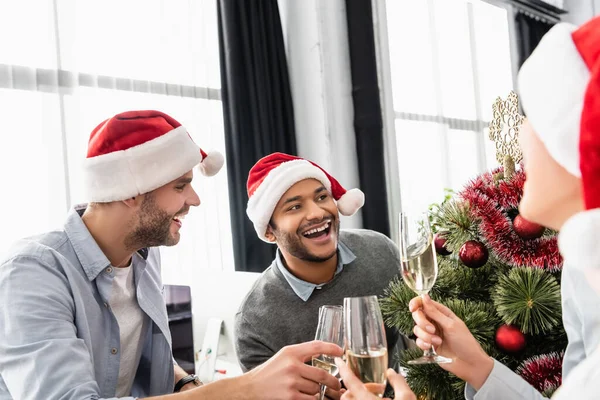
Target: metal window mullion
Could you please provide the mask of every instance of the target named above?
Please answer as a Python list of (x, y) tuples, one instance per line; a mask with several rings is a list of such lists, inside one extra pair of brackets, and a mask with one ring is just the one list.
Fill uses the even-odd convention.
[[(59, 89), (57, 95), (58, 96), (60, 117), (61, 135), (63, 158), (63, 168), (65, 191), (66, 209), (67, 213), (71, 207), (71, 198), (69, 165), (68, 150), (65, 116), (64, 94)], [(60, 75), (62, 67), (61, 49), (59, 31), (58, 8), (57, 0), (53, 0), (53, 7), (54, 29), (55, 38), (56, 60), (57, 62), (56, 67), (57, 81), (59, 88), (61, 84)]]
[(516, 23), (516, 14), (517, 12), (514, 6), (510, 4), (506, 5), (508, 20), (509, 42), (510, 55), (511, 59), (511, 70), (512, 74), (513, 88), (517, 88), (517, 80), (519, 67), (518, 64), (519, 59), (518, 50), (518, 37)]
[[(471, 58), (473, 82), (475, 105), (476, 117), (476, 121), (482, 121), (483, 119), (481, 107), (481, 98), (479, 78), (478, 60), (478, 56), (475, 35), (473, 4), (469, 2), (467, 4), (467, 9)], [(483, 129), (474, 132), (476, 133), (477, 161), (478, 173), (482, 173), (486, 170), (487, 164), (485, 144), (484, 140)]]
[[(444, 117), (442, 99), (441, 76), (439, 60), (439, 53), (437, 39), (437, 34), (435, 12), (435, 0), (428, 0), (429, 22), (429, 29), (431, 40), (431, 48), (434, 90), (436, 98), (436, 111), (439, 116)], [(451, 186), (450, 172), (449, 145), (448, 125), (440, 125), (441, 132), (442, 160), (443, 170), (441, 172), (446, 188)]]

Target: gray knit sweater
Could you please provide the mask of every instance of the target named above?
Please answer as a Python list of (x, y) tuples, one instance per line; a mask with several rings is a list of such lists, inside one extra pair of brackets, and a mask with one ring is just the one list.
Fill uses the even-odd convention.
[[(318, 322), (318, 308), (323, 305), (342, 305), (344, 297), (352, 297), (372, 295), (381, 296), (391, 279), (399, 275), (400, 262), (398, 249), (390, 239), (379, 233), (368, 230), (341, 230), (339, 239), (356, 255), (356, 259), (345, 267), (334, 279), (319, 290), (315, 290), (306, 302), (297, 296), (274, 262), (263, 273), (246, 297), (236, 315), (235, 326), (236, 347), (241, 366), (246, 371), (260, 365), (272, 356), (284, 346), (313, 340)], [(409, 347), (410, 340), (392, 329), (386, 329), (390, 364), (394, 362), (393, 350), (396, 345), (400, 350)]]

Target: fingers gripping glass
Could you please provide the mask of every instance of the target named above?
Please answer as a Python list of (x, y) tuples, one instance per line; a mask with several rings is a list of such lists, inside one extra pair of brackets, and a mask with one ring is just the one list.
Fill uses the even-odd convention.
[(383, 320), (376, 295), (375, 296), (344, 298), (344, 327), (346, 338), (346, 358), (347, 364), (352, 371), (365, 385), (369, 391), (377, 396), (382, 397), (386, 387), (386, 372), (388, 365), (388, 358), (387, 345)]
[[(412, 214), (400, 213), (399, 218), (399, 247), (401, 262), (401, 274), (405, 284), (417, 294), (423, 296), (429, 292), (435, 283), (438, 273), (438, 266), (433, 243), (433, 234), (429, 223), (429, 219), (427, 213)], [(439, 364), (448, 363), (452, 363), (451, 359), (436, 354), (435, 350), (432, 345), (429, 350), (425, 351), (422, 357), (409, 361), (408, 364), (430, 364), (435, 363)]]
[[(324, 305), (319, 308), (319, 320), (315, 337), (315, 340), (319, 340), (336, 344), (343, 348), (344, 346), (343, 321), (343, 306), (338, 306)], [(312, 365), (325, 370), (334, 376), (338, 375), (338, 368), (334, 361), (334, 358), (327, 355), (321, 355), (312, 359)], [(323, 400), (327, 387), (324, 385), (320, 385), (320, 391), (319, 400)]]

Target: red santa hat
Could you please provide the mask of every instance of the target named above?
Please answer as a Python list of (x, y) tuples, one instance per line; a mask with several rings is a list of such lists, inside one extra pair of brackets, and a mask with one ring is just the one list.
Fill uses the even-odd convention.
[(259, 237), (263, 240), (268, 242), (265, 234), (274, 210), (282, 195), (297, 182), (311, 178), (320, 181), (331, 194), (336, 201), (339, 212), (343, 215), (350, 216), (356, 213), (364, 204), (364, 193), (358, 189), (345, 190), (340, 183), (319, 166), (313, 162), (294, 156), (282, 153), (273, 153), (259, 160), (250, 170), (247, 185), (247, 190), (249, 198), (247, 206), (247, 215), (252, 222)]
[(586, 209), (600, 208), (600, 17), (596, 17), (578, 29), (566, 23), (560, 23), (553, 27), (543, 38), (532, 54), (523, 65), (519, 73), (519, 90), (524, 110), (530, 123), (546, 147), (550, 155), (570, 173), (582, 179), (584, 198)]
[(217, 173), (223, 165), (223, 156), (217, 152), (206, 153), (198, 147), (186, 130), (179, 122), (162, 112), (149, 110), (124, 112), (106, 120), (97, 126), (90, 135), (87, 157), (83, 165), (85, 186), (88, 202), (106, 202), (119, 201), (152, 191), (183, 175), (197, 166), (203, 175), (211, 176)]

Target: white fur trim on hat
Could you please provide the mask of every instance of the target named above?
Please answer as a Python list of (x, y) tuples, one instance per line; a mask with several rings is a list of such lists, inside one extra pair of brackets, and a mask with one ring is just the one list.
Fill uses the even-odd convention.
[(224, 164), (224, 159), (223, 155), (219, 152), (215, 151), (207, 152), (207, 155), (201, 162), (198, 166), (198, 168), (203, 175), (208, 177), (213, 176), (221, 169)]
[(518, 77), (519, 93), (526, 116), (532, 126), (552, 157), (571, 174), (577, 177), (581, 176), (579, 160), (579, 130), (584, 98), (590, 76), (589, 71), (574, 43), (571, 34), (577, 27), (566, 23), (558, 23), (542, 39), (532, 54), (522, 66)]
[(193, 141), (184, 127), (180, 126), (167, 133), (147, 142), (129, 149), (89, 158), (84, 161), (84, 183), (88, 202), (108, 202), (124, 200), (156, 189), (178, 178), (194, 168), (202, 159), (200, 149)]
[(313, 178), (319, 181), (325, 186), (327, 190), (331, 191), (331, 183), (323, 171), (306, 160), (293, 160), (281, 164), (271, 170), (249, 199), (246, 212), (253, 224), (258, 236), (264, 241), (270, 243), (265, 236), (268, 225), (277, 204), (284, 193), (296, 183), (305, 179)]
[(360, 189), (354, 188), (347, 191), (337, 202), (337, 206), (341, 214), (345, 216), (352, 216), (364, 205), (365, 201), (365, 195)]

